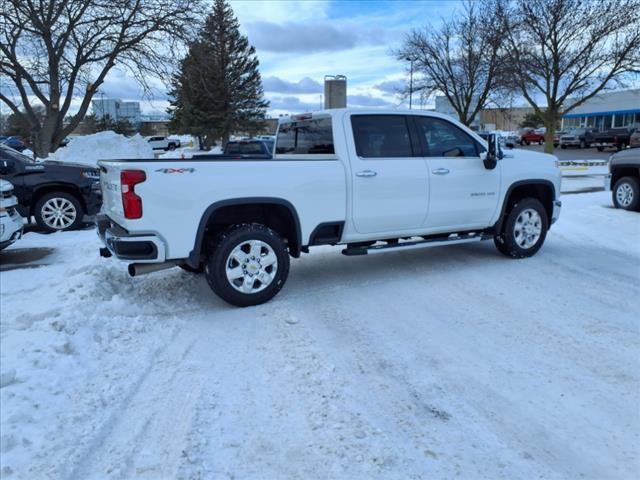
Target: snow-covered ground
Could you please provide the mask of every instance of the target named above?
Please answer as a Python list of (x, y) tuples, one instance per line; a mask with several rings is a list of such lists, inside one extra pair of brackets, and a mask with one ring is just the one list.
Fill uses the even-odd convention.
[(551, 230), (544, 248), (532, 259), (513, 261), (498, 254), (491, 243), (401, 252), (369, 257), (343, 257), (338, 248), (320, 247), (293, 264), (285, 289), (269, 304), (240, 310), (226, 305), (211, 293), (203, 277), (175, 269), (130, 279), (122, 263), (97, 257), (98, 240), (93, 230), (40, 236), (31, 232), (0, 257), (5, 263), (14, 250), (53, 246), (56, 252), (40, 261), (40, 266), (0, 272), (1, 352), (1, 477), (9, 479), (189, 479), (208, 478), (267, 479), (285, 478), (384, 479), (633, 479), (640, 474), (640, 319), (640, 214), (612, 209), (608, 192), (564, 196), (562, 218)]

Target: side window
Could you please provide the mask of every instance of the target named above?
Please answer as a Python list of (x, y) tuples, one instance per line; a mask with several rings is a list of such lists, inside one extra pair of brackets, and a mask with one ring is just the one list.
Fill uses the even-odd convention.
[(331, 118), (320, 118), (318, 119), (304, 119), (288, 123), (284, 123), (280, 125), (277, 136), (276, 153), (281, 154), (335, 154), (333, 138)]
[(228, 154), (239, 154), (240, 152), (240, 147), (238, 143), (227, 143), (227, 145), (225, 149), (225, 153)]
[(366, 158), (412, 157), (413, 153), (406, 116), (402, 115), (352, 115), (351, 120), (357, 155)]
[(424, 136), (428, 157), (461, 157), (478, 156), (481, 148), (472, 137), (458, 127), (447, 121), (439, 118), (429, 117), (416, 117), (419, 133)]

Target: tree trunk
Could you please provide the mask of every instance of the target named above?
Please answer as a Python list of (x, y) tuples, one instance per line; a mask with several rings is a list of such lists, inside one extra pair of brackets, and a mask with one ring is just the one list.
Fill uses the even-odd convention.
[(545, 117), (544, 121), (544, 125), (546, 129), (545, 134), (545, 141), (544, 152), (550, 154), (554, 153), (554, 140), (556, 129), (558, 124), (558, 120), (555, 115), (553, 116)]

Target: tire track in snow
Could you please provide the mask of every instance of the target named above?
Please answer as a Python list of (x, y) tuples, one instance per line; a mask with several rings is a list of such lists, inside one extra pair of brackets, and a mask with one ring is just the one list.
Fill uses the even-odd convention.
[(202, 373), (197, 366), (187, 360), (194, 346), (195, 340), (187, 337), (181, 332), (168, 343), (157, 350), (143, 373), (132, 383), (129, 391), (117, 405), (112, 406), (111, 412), (95, 436), (86, 445), (83, 451), (74, 462), (75, 466), (66, 478), (81, 480), (95, 478), (173, 478), (180, 465), (184, 460), (183, 448), (187, 434), (191, 431), (195, 404), (198, 400), (202, 382)]

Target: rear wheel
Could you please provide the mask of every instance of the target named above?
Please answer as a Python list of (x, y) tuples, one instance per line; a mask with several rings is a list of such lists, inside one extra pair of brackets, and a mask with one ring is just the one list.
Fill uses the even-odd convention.
[(616, 182), (612, 192), (613, 202), (615, 207), (633, 211), (640, 209), (640, 181), (634, 177), (623, 177)]
[(75, 196), (65, 192), (51, 192), (40, 198), (36, 203), (34, 215), (37, 223), (41, 228), (50, 232), (57, 231), (73, 230), (79, 228), (82, 224), (82, 219), (84, 211), (80, 202)]
[(505, 220), (503, 230), (500, 235), (494, 236), (494, 242), (498, 250), (505, 255), (514, 258), (524, 258), (532, 256), (540, 249), (545, 240), (548, 227), (548, 219), (546, 211), (541, 202), (534, 198), (525, 198), (517, 202), (512, 208)]
[(285, 284), (289, 271), (289, 256), (286, 244), (276, 232), (266, 226), (258, 224), (244, 224), (231, 227), (211, 241), (204, 271), (207, 280), (212, 290), (225, 301), (233, 305), (243, 307), (262, 304), (274, 297)]

